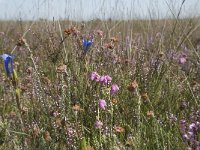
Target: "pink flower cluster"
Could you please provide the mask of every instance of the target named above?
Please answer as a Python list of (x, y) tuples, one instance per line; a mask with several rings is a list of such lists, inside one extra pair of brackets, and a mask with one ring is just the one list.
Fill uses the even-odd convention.
[(101, 76), (96, 72), (92, 72), (90, 75), (90, 79), (94, 81), (98, 82), (102, 84), (109, 84), (112, 80), (112, 79), (109, 75), (105, 75)]
[[(112, 79), (113, 78), (108, 75), (104, 75), (100, 76), (97, 72), (92, 72), (90, 75), (90, 79), (93, 81), (95, 81), (102, 84), (103, 85), (109, 85), (111, 83)], [(112, 94), (117, 93), (119, 90), (119, 88), (117, 84), (113, 84), (111, 85), (110, 94)]]

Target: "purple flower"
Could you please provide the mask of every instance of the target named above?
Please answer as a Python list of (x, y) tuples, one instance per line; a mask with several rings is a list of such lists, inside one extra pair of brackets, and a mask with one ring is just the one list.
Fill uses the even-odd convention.
[(109, 75), (104, 75), (102, 76), (101, 76), (99, 80), (100, 82), (100, 83), (104, 84), (108, 84), (112, 79)]
[(185, 57), (180, 57), (179, 60), (179, 64), (185, 64), (187, 60), (186, 59)]
[(99, 120), (98, 119), (95, 123), (95, 128), (97, 129), (101, 129), (103, 125), (103, 123)]
[(186, 125), (186, 120), (180, 120), (180, 125), (181, 131), (184, 131), (185, 133)]
[(100, 76), (99, 82), (100, 81), (102, 83), (104, 83), (105, 77), (106, 76)]
[(191, 123), (189, 126), (190, 131), (191, 130), (195, 130), (196, 128), (196, 124), (195, 123)]
[(183, 134), (182, 137), (183, 135), (183, 139), (189, 140), (189, 138), (187, 134)]
[(3, 54), (4, 55), (0, 55), (0, 56), (4, 61), (5, 68), (7, 76), (10, 76), (13, 72), (13, 62), (12, 64), (14, 57), (13, 55)]
[(105, 80), (106, 78), (107, 82), (111, 81), (112, 79), (109, 75), (105, 75)]
[(113, 94), (118, 92), (119, 90), (119, 88), (117, 84), (113, 84), (111, 87), (110, 93)]
[(98, 82), (100, 77), (97, 72), (92, 72), (90, 75), (90, 79), (93, 81), (94, 80)]
[(99, 107), (104, 110), (105, 110), (105, 108), (107, 105), (105, 100), (101, 99), (99, 101)]
[(190, 124), (186, 124), (188, 123), (184, 120), (181, 120), (180, 123), (180, 130), (182, 137), (185, 142), (187, 142), (192, 149), (194, 148), (196, 150), (200, 145), (199, 146), (200, 142), (198, 140), (197, 142), (198, 136), (199, 122), (197, 121)]
[(186, 124), (186, 120), (180, 120), (180, 124), (186, 125), (184, 124)]
[(180, 55), (178, 60), (179, 64), (185, 64), (187, 60), (186, 57), (188, 57), (184, 54), (181, 54), (183, 55)]
[(93, 44), (94, 40), (92, 39), (93, 40), (89, 40), (83, 39), (83, 47), (84, 53), (88, 53), (87, 52), (92, 44)]
[(192, 139), (194, 138), (194, 132), (188, 132), (189, 138)]

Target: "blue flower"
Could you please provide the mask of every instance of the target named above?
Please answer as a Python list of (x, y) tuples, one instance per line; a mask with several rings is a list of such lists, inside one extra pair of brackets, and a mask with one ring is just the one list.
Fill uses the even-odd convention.
[(90, 40), (83, 39), (83, 47), (84, 53), (88, 53), (86, 52), (90, 49), (88, 48), (93, 44), (93, 40), (94, 39)]
[(12, 64), (14, 57), (14, 55), (2, 54), (4, 55), (0, 55), (0, 56), (4, 61), (4, 63), (6, 71), (7, 76), (10, 76), (13, 72), (13, 64)]

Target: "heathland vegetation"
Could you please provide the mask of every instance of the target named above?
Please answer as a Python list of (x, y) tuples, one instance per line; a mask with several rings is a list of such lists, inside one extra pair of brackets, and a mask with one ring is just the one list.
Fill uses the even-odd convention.
[(46, 20), (34, 21), (0, 21), (0, 52), (1, 56), (0, 75), (0, 149), (33, 149), (46, 149), (109, 150), (169, 150), (200, 149), (200, 109), (199, 105), (200, 99), (200, 25), (199, 18), (187, 19), (140, 20), (119, 21), (115, 20), (96, 20), (85, 22), (61, 21), (50, 21)]

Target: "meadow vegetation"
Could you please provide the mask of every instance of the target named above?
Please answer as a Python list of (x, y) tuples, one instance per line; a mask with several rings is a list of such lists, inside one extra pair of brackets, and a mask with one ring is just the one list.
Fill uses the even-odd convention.
[[(42, 20), (38, 21), (0, 21), (0, 53), (2, 57), (0, 67), (0, 149), (16, 150), (21, 149), (33, 150), (37, 149), (44, 150), (48, 149), (91, 150), (171, 150), (182, 150), (187, 149), (196, 150), (200, 149), (200, 77), (200, 25), (199, 18), (184, 19), (142, 20), (96, 20), (84, 22)], [(9, 70), (5, 70), (6, 58), (9, 58)]]

